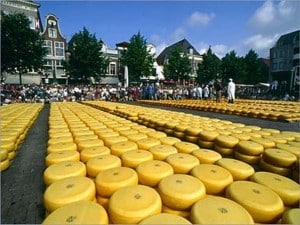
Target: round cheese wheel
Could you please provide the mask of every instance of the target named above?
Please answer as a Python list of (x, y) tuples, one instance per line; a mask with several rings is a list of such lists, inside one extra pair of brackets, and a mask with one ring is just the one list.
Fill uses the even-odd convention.
[(137, 134), (138, 132), (139, 131), (132, 129), (128, 129), (130, 130), (124, 130), (118, 131), (121, 136), (123, 136), (127, 137), (129, 135), (133, 134)]
[(83, 149), (80, 153), (80, 160), (85, 163), (90, 159), (94, 157), (96, 157), (102, 155), (110, 155), (111, 152), (109, 148), (105, 146), (91, 146), (93, 147), (88, 147)]
[(44, 183), (48, 186), (54, 182), (61, 179), (70, 177), (75, 176), (86, 176), (86, 168), (84, 163), (79, 161), (64, 161), (66, 162), (62, 162), (51, 165), (44, 170), (43, 177)]
[(153, 160), (153, 155), (151, 152), (144, 150), (134, 150), (126, 152), (125, 152), (121, 155), (122, 165), (122, 166), (127, 167), (133, 168), (134, 169), (141, 163), (147, 161)]
[(86, 148), (93, 147), (99, 147), (104, 145), (104, 142), (102, 140), (98, 139), (93, 139), (95, 140), (85, 140), (78, 142), (78, 151), (81, 151)]
[(141, 133), (136, 133), (138, 134), (131, 134), (125, 137), (129, 138), (127, 139), (130, 141), (136, 142), (142, 139), (148, 138), (149, 137), (145, 134)]
[(281, 136), (279, 135), (281, 134), (274, 134), (272, 135), (263, 137), (265, 138), (275, 142), (277, 144), (284, 144), (288, 142), (286, 139)]
[(50, 137), (50, 139), (48, 141), (48, 146), (51, 145), (64, 142), (73, 142), (73, 138), (72, 135), (69, 137), (62, 136), (58, 137), (54, 137), (56, 138)]
[(208, 149), (196, 149), (198, 150), (194, 150), (191, 154), (198, 158), (201, 164), (213, 164), (218, 160), (222, 158), (222, 157), (218, 152)]
[(278, 194), (277, 194), (269, 188), (263, 185), (254, 182), (248, 181), (234, 181), (226, 190), (226, 197), (240, 204), (249, 212), (253, 219), (257, 223), (273, 223), (277, 221), (281, 217), (284, 210), (284, 206), (282, 201)]
[(237, 144), (236, 148), (238, 152), (247, 155), (258, 156), (263, 153), (264, 149), (263, 145), (253, 141), (241, 141)]
[(123, 187), (137, 185), (138, 183), (138, 177), (136, 171), (130, 168), (124, 167), (117, 167), (119, 168), (114, 168), (103, 171), (99, 173), (96, 177), (95, 181), (97, 194), (101, 196), (108, 197), (110, 197), (114, 192)]
[(189, 173), (194, 167), (200, 164), (199, 160), (194, 156), (190, 154), (182, 153), (177, 153), (169, 155), (166, 159), (166, 162), (170, 164), (173, 167), (174, 173), (185, 174)]
[(76, 144), (77, 143), (78, 144), (83, 141), (90, 140), (97, 140), (98, 138), (99, 137), (95, 134), (90, 134), (92, 135), (84, 135), (76, 136), (74, 140)]
[[(300, 147), (300, 142), (294, 141), (289, 141), (288, 144), (294, 146), (298, 147), (299, 149)], [(278, 145), (277, 146), (278, 148)]]
[(80, 159), (80, 153), (77, 151), (73, 151), (65, 150), (63, 151), (59, 151), (51, 153), (46, 156), (45, 161), (47, 167), (53, 164), (60, 163), (58, 162), (71, 161), (79, 161)]
[(251, 180), (257, 183), (259, 183), (266, 186), (270, 188), (278, 194), (281, 198), (284, 204), (288, 206), (296, 206), (299, 204), (300, 198), (300, 185), (294, 181), (289, 178), (282, 176), (278, 174), (267, 172), (256, 172), (251, 178)]
[(232, 174), (233, 178), (234, 181), (239, 180), (246, 180), (251, 176), (253, 175), (255, 171), (253, 167), (246, 163), (242, 161), (236, 159), (228, 158), (223, 158), (219, 160), (218, 160), (215, 164), (220, 166), (226, 169)]
[(194, 143), (198, 143), (199, 137), (195, 136), (193, 136), (185, 135), (184, 140), (188, 142)]
[(176, 138), (183, 139), (185, 137), (185, 133), (183, 132), (174, 131), (171, 129), (166, 129), (163, 131), (169, 135), (172, 135), (176, 137)]
[(11, 162), (15, 157), (16, 155), (16, 151), (10, 151), (12, 152), (8, 152), (8, 158)]
[(140, 132), (138, 133), (148, 134), (150, 132), (155, 132), (155, 129), (146, 127), (147, 128), (142, 128), (138, 130)]
[(217, 145), (219, 144), (214, 144), (214, 150), (215, 150), (223, 156), (229, 156), (233, 155), (234, 151), (234, 148), (228, 148)]
[(148, 137), (157, 139), (168, 136), (166, 134), (166, 133), (159, 131), (151, 131), (153, 132), (148, 132), (147, 135)]
[(199, 139), (198, 142), (197, 142), (200, 147), (203, 148), (213, 149), (214, 147), (214, 141), (204, 141)]
[[(288, 144), (278, 143), (280, 144), (276, 144), (276, 148), (278, 148), (289, 152), (293, 154), (299, 159), (300, 157), (300, 146), (296, 146), (289, 144)], [(299, 143), (298, 141), (297, 143)]]
[(97, 203), (104, 207), (106, 211), (107, 209), (108, 211), (109, 200), (110, 198), (105, 197), (98, 195), (96, 197)]
[(45, 190), (43, 200), (44, 198), (44, 205), (46, 209), (50, 212), (52, 212), (57, 209), (63, 206), (77, 201), (84, 200), (93, 201), (95, 197), (96, 193), (95, 185), (93, 181), (86, 177), (77, 176), (79, 177), (71, 177), (62, 179), (57, 181), (53, 183)]
[(163, 204), (162, 207), (162, 212), (165, 213), (174, 214), (182, 217), (188, 219), (190, 218), (190, 209), (188, 210), (180, 210), (172, 209), (169, 207)]
[(172, 145), (176, 144), (176, 143), (181, 141), (181, 140), (175, 137), (170, 137), (169, 136), (160, 138), (159, 139), (162, 145)]
[(83, 130), (84, 129), (80, 130), (72, 130), (72, 134), (75, 139), (77, 136), (89, 135), (93, 135), (94, 133), (91, 129), (90, 131), (88, 127), (85, 131), (85, 129)]
[(184, 218), (178, 215), (166, 213), (160, 213), (148, 217), (140, 222), (139, 224), (192, 224), (191, 222)]
[(268, 148), (270, 149), (266, 149), (263, 154), (263, 160), (266, 162), (279, 167), (289, 167), (293, 166), (296, 162), (297, 161), (297, 157), (293, 154), (287, 151), (275, 148)]
[(276, 143), (273, 141), (269, 139), (263, 138), (251, 137), (251, 139), (250, 140), (260, 144), (265, 148), (263, 149), (272, 148), (276, 146)]
[(291, 168), (282, 167), (276, 166), (267, 162), (262, 158), (259, 161), (259, 166), (261, 170), (270, 172), (278, 174), (285, 176), (287, 176), (291, 175)]
[(2, 143), (9, 143), (16, 142), (16, 141), (18, 137), (19, 136), (15, 135), (4, 134), (2, 130), (0, 140), (1, 145), (0, 143), (0, 148), (2, 145)]
[(200, 140), (205, 141), (214, 141), (219, 135), (220, 134), (216, 131), (202, 130), (204, 131), (201, 131), (198, 135)]
[(134, 186), (124, 187), (116, 191), (111, 197), (109, 201), (108, 211), (110, 219), (112, 223), (121, 224), (136, 224), (148, 217), (157, 214), (161, 212), (162, 205), (160, 196), (154, 189), (144, 185), (136, 185)]
[(215, 196), (208, 196), (202, 199), (201, 199), (192, 206), (190, 219), (193, 224), (254, 224), (252, 217), (244, 207), (234, 201), (223, 197)]
[(103, 139), (104, 143), (104, 145), (110, 148), (111, 148), (112, 145), (122, 142), (128, 141), (128, 138), (127, 138), (123, 136), (114, 136), (112, 137), (108, 137)]
[(7, 159), (8, 157), (8, 151), (5, 149), (0, 149), (0, 154), (1, 162)]
[(223, 193), (228, 185), (229, 185), (233, 182), (233, 178), (230, 172), (227, 170), (217, 165), (207, 164), (201, 164), (199, 165), (194, 167), (191, 171), (191, 175), (197, 178), (204, 183), (204, 184), (206, 188), (206, 193), (208, 194), (212, 194), (216, 195), (223, 194)]
[(249, 155), (241, 153), (240, 152), (236, 150), (235, 152), (234, 150), (234, 158), (235, 158), (249, 164), (253, 165), (258, 163), (260, 159), (261, 156), (257, 156)]
[(135, 142), (131, 141), (122, 141), (124, 142), (119, 142), (111, 145), (110, 149), (112, 154), (120, 157), (123, 153), (129, 151), (133, 150), (137, 150), (138, 149), (138, 145)]
[(221, 147), (228, 148), (233, 148), (239, 143), (239, 139), (233, 136), (223, 135), (219, 135), (215, 140), (215, 144)]
[(152, 147), (148, 150), (152, 153), (153, 157), (153, 159), (158, 160), (165, 160), (169, 155), (173, 154), (178, 153), (176, 148), (174, 146), (168, 145), (159, 145)]
[(8, 158), (5, 160), (0, 162), (0, 171), (4, 171), (4, 170), (8, 169), (8, 168), (10, 165), (10, 160)]
[(157, 185), (161, 179), (174, 173), (172, 166), (167, 163), (163, 161), (156, 160), (152, 160), (150, 161), (146, 161), (139, 164), (136, 168), (136, 170), (138, 175), (139, 183), (145, 185), (152, 187), (158, 186)]
[(288, 209), (290, 210), (285, 211), (282, 217), (281, 223), (284, 224), (300, 224), (300, 208), (294, 208), (292, 209)]
[(55, 152), (67, 150), (72, 151), (76, 151), (77, 149), (77, 145), (73, 142), (61, 142), (63, 143), (58, 143), (51, 145), (50, 144), (47, 148), (47, 154)]
[(0, 149), (3, 150), (5, 149), (6, 150), (9, 152), (11, 152), (15, 150), (15, 143), (10, 141), (1, 141), (0, 144)]
[(239, 139), (239, 141), (247, 141), (251, 139), (251, 136), (249, 135), (246, 134), (248, 133), (232, 133), (231, 136), (233, 136)]
[(90, 201), (86, 201), (82, 201), (74, 202), (61, 207), (53, 212), (48, 216), (46, 218), (43, 222), (42, 224), (78, 224), (108, 224), (108, 216), (106, 210), (100, 205), (96, 203)]
[(119, 136), (119, 133), (115, 131), (111, 131), (107, 130), (109, 131), (98, 132), (97, 134), (100, 139), (103, 140), (106, 138), (112, 137), (116, 137)]
[(160, 139), (150, 138), (146, 138), (136, 141), (137, 144), (139, 149), (145, 150), (149, 150), (152, 146), (153, 147), (157, 145), (159, 145), (162, 143), (158, 140)]
[(262, 128), (261, 131), (271, 132), (269, 133), (273, 134), (279, 134), (281, 131), (277, 129), (269, 128)]
[(87, 173), (89, 177), (93, 177), (94, 178), (101, 172), (108, 169), (114, 168), (121, 167), (121, 161), (119, 157), (112, 155), (103, 155), (99, 156), (89, 159), (86, 164), (87, 169)]
[(188, 154), (197, 149), (200, 149), (198, 145), (196, 144), (183, 141), (179, 142), (178, 142), (174, 144), (174, 146), (178, 151), (180, 153), (188, 153)]

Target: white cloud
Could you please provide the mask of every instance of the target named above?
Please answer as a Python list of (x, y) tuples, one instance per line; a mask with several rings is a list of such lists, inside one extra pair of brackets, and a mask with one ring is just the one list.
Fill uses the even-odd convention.
[(233, 48), (228, 46), (224, 44), (219, 44), (211, 45), (207, 43), (203, 42), (200, 42), (195, 46), (199, 53), (202, 54), (206, 53), (209, 48), (210, 45), (211, 47), (212, 52), (216, 55), (221, 59), (222, 58), (229, 52), (232, 50), (233, 50)]
[(266, 50), (271, 48), (274, 44), (278, 37), (278, 35), (270, 36), (264, 36), (260, 34), (258, 34), (253, 36), (252, 36), (245, 40), (244, 43), (247, 46), (252, 47), (257, 50), (259, 51), (262, 50)]
[(171, 35), (171, 37), (172, 41), (176, 42), (184, 38), (185, 38), (186, 34), (186, 32), (184, 28), (180, 27), (176, 29)]
[(209, 14), (198, 12), (194, 12), (187, 20), (187, 24), (190, 26), (207, 25), (210, 21), (214, 19), (215, 15), (214, 13), (209, 13)]

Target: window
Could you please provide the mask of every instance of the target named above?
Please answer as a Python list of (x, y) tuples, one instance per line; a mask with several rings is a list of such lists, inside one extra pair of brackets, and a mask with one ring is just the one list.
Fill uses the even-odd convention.
[(46, 55), (51, 56), (53, 55), (52, 50), (52, 41), (46, 40), (45, 40), (43, 44), (43, 47), (46, 48)]
[(277, 63), (273, 63), (272, 65), (272, 69), (275, 70), (277, 69)]
[(62, 60), (56, 60), (56, 66), (62, 66)]
[(55, 42), (55, 56), (62, 56), (66, 55), (64, 53), (64, 43), (62, 42)]
[(273, 53), (273, 58), (277, 58), (277, 51), (274, 50)]
[(57, 38), (57, 30), (53, 28), (48, 28), (48, 36), (51, 38)]
[(283, 69), (283, 62), (279, 62), (279, 69)]
[(117, 64), (113, 63), (109, 65), (110, 71), (109, 69), (109, 74), (111, 74), (115, 75), (116, 73), (116, 65)]
[(44, 65), (47, 66), (52, 66), (52, 60), (47, 59), (45, 60), (44, 61)]

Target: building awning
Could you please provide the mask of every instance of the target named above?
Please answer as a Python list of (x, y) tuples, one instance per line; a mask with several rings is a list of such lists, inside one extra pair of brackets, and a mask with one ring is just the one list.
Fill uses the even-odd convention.
[(119, 77), (105, 77), (101, 79), (100, 84), (116, 84), (120, 83), (120, 82), (118, 78)]
[[(41, 82), (41, 77), (38, 75), (31, 75), (23, 74), (22, 77), (22, 84), (40, 84)], [(20, 84), (19, 77), (19, 75), (14, 75), (10, 74), (12, 75), (7, 75), (4, 82), (8, 84)]]

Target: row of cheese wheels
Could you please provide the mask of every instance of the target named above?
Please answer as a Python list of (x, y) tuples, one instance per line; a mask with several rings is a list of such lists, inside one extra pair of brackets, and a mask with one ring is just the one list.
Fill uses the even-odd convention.
[(17, 153), (18, 148), (24, 140), (26, 136), (28, 131), (42, 109), (44, 104), (37, 104), (29, 103), (30, 104), (21, 103), (19, 104), (13, 104), (2, 106), (0, 109), (1, 118), (0, 125), (1, 130), (0, 143), (0, 156), (1, 160), (0, 165), (0, 170), (3, 171), (9, 168), (15, 157)]
[(189, 100), (162, 100), (158, 101), (150, 100), (139, 100), (139, 102), (146, 104), (158, 105), (172, 107), (194, 109), (204, 111), (218, 112), (219, 113), (230, 114), (263, 119), (278, 121), (292, 122), (299, 121), (300, 117), (299, 102), (292, 102), (274, 101), (252, 100), (245, 100), (239, 99), (235, 101), (235, 104), (228, 104), (227, 101), (218, 102), (207, 100), (209, 101)]
[[(143, 183), (149, 185), (147, 186), (151, 186), (155, 187), (157, 185), (153, 184), (152, 185), (148, 183), (147, 179), (150, 180), (154, 178), (155, 179), (153, 176), (149, 176), (149, 173), (147, 178), (147, 176), (141, 176), (141, 175), (138, 177), (144, 177), (139, 180), (141, 180), (140, 183)], [(112, 158), (116, 159), (117, 157), (113, 155), (110, 155), (110, 158), (109, 156), (105, 157), (101, 156), (100, 159), (102, 163), (97, 163), (100, 165), (101, 165), (106, 162), (111, 161), (107, 159), (112, 159)], [(96, 198), (98, 202), (102, 202), (103, 206), (105, 201), (107, 205), (107, 199), (106, 197), (108, 196), (101, 196), (98, 192), (97, 196), (99, 196)], [(152, 169), (150, 169), (150, 171), (152, 170), (153, 172), (153, 168), (157, 167), (159, 168), (161, 168), (156, 165), (161, 165), (157, 162), (153, 162), (152, 165)], [(142, 145), (142, 147), (149, 147), (149, 144), (152, 143), (152, 144), (155, 142), (151, 142), (152, 140), (150, 142), (141, 142), (145, 145)], [(184, 146), (187, 147), (187, 146), (190, 148), (196, 146), (190, 143), (184, 143)], [(179, 157), (174, 157), (177, 159), (182, 159), (183, 156), (188, 155), (189, 154), (181, 153), (183, 155), (179, 155)], [(72, 167), (72, 163), (70, 162), (66, 162), (66, 167), (70, 168)], [(86, 151), (85, 147), (84, 146), (83, 148), (79, 150), (81, 155), (83, 153)], [(91, 145), (90, 147), (86, 146), (86, 148), (91, 148), (87, 150), (96, 149), (96, 146), (92, 147)], [(110, 146), (108, 145), (109, 147), (113, 149), (113, 146), (118, 144), (119, 143), (115, 143)], [(96, 156), (95, 158), (89, 160), (92, 161), (96, 161), (98, 160)], [(53, 129), (62, 129), (60, 128), (50, 128), (49, 133), (50, 135), (50, 131)], [(112, 165), (119, 167), (120, 167), (121, 163), (116, 166), (113, 162)], [(116, 174), (115, 176), (119, 174), (119, 173), (115, 171), (112, 173)], [(102, 194), (106, 191), (101, 190), (102, 195), (106, 195), (108, 194)], [(176, 138), (169, 138), (169, 140), (176, 140)], [(68, 186), (70, 188), (74, 186), (75, 185), (65, 185)], [(131, 151), (134, 152), (141, 152), (141, 150), (136, 150), (138, 151)], [(144, 167), (149, 169), (149, 164), (148, 166), (144, 166)], [(214, 151), (206, 150), (207, 151), (212, 153)], [(58, 171), (63, 171), (61, 167)], [(85, 119), (82, 117), (83, 120), (86, 120), (87, 118), (86, 116)], [(59, 151), (55, 153), (60, 153), (63, 151)], [(101, 173), (95, 173), (96, 176)], [(56, 152), (51, 152), (49, 151), (50, 154), (54, 153)], [(100, 182), (100, 187), (102, 183), (103, 185), (103, 182)], [(60, 195), (59, 199), (63, 199)], [(121, 148), (123, 146), (121, 145), (118, 147)], [(86, 166), (87, 166), (89, 162), (88, 160)], [(68, 151), (71, 152), (77, 152), (75, 151)], [(96, 184), (97, 189), (99, 189), (99, 188)], [(81, 135), (82, 137), (87, 135)], [(137, 174), (143, 174), (141, 172)], [(105, 168), (104, 171), (107, 169), (109, 168)], [(51, 136), (49, 140), (49, 141), (51, 140)], [(167, 140), (168, 140), (166, 136), (165, 138)], [(140, 169), (139, 171), (144, 171)], [(110, 175), (109, 177), (114, 177)], [(117, 221), (121, 222), (118, 219), (117, 220)], [(194, 149), (197, 150), (201, 150), (199, 149)], [(49, 118), (49, 122), (51, 121)], [(147, 152), (149, 151), (145, 151), (143, 152)], [(180, 166), (180, 162), (178, 165)], [(93, 199), (95, 200), (95, 196)], [(73, 215), (73, 217), (71, 216), (73, 219), (74, 217)], [(51, 145), (50, 143), (49, 148)], [(58, 121), (56, 120), (55, 120), (53, 121)], [(113, 123), (112, 123), (110, 124), (115, 124)], [(116, 126), (114, 127), (119, 127), (117, 126)], [(160, 133), (159, 133), (160, 135), (162, 134)], [(91, 141), (89, 142), (94, 142), (92, 141)], [(125, 142), (123, 141), (122, 141), (123, 143)], [(100, 146), (99, 146), (97, 147), (102, 147)], [(51, 167), (54, 168), (54, 166)], [(176, 165), (175, 168), (177, 168)], [(143, 168), (143, 167), (141, 167), (139, 168)], [(177, 211), (175, 210), (174, 210), (172, 211)], [(75, 138), (76, 140), (76, 135)], [(129, 150), (128, 153), (130, 152)], [(106, 159), (104, 160), (101, 159)], [(50, 188), (51, 184), (49, 187)], [(152, 130), (151, 132), (153, 132)], [(108, 143), (110, 143), (109, 141)], [(103, 147), (105, 147), (104, 145)], [(124, 152), (123, 154), (125, 154)], [(113, 159), (112, 161), (114, 161)], [(117, 159), (116, 161), (118, 161)], [(108, 164), (110, 164), (109, 162)], [(155, 174), (157, 174), (156, 172)], [(55, 181), (54, 183), (56, 183)], [(118, 218), (118, 214), (117, 217)], [(103, 121), (103, 118), (102, 119)], [(141, 129), (141, 126), (140, 127)], [(151, 166), (151, 163), (150, 164)], [(147, 169), (146, 170), (147, 172)], [(56, 197), (56, 194), (55, 195)]]
[(143, 107), (131, 106), (125, 106), (117, 103), (97, 102), (87, 102), (86, 104), (109, 111), (114, 114), (138, 123), (166, 133), (170, 136), (173, 136), (185, 141), (194, 143), (203, 148), (211, 149), (226, 157), (233, 157), (252, 165), (258, 165), (265, 170), (287, 176), (293, 176), (295, 180), (298, 180), (299, 174), (300, 140), (300, 132), (282, 131), (275, 129), (262, 128), (258, 126), (248, 125), (224, 120), (193, 116), (185, 113), (171, 112), (165, 110), (155, 109), (148, 110)]

